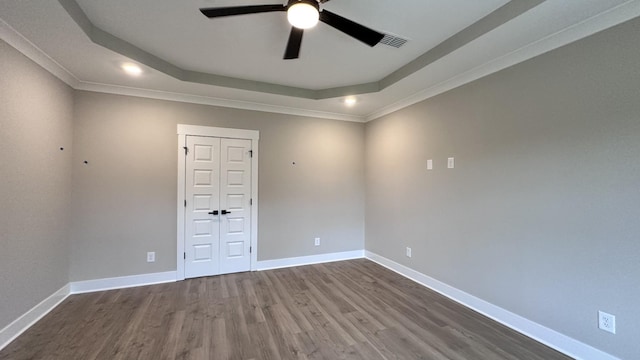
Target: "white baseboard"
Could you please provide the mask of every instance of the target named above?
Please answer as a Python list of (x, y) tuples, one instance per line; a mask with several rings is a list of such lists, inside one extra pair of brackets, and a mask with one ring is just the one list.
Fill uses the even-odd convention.
[[(406, 277), (504, 325), (550, 347), (576, 359), (611, 360), (621, 360), (609, 354), (492, 304), (412, 269), (369, 251), (358, 250), (346, 252), (315, 255), (262, 261), (258, 262), (257, 270), (264, 270), (306, 265), (361, 258), (365, 257)], [(44, 300), (0, 331), (0, 350), (7, 345), (53, 309), (71, 294), (75, 294), (132, 287), (171, 282), (176, 281), (176, 271), (82, 281), (69, 283)]]
[(21, 316), (1, 330), (0, 331), (0, 351), (20, 335), (52, 310), (65, 299), (70, 295), (70, 288), (69, 284), (67, 284), (45, 299)]
[(451, 299), (510, 328), (575, 359), (602, 360), (620, 360), (620, 359), (588, 345), (499, 307), (421, 273), (391, 260), (369, 251), (365, 251), (365, 257)]
[(364, 250), (355, 250), (357, 251), (352, 251), (306, 256), (262, 261), (258, 261), (257, 268), (258, 271), (282, 268), (307, 265), (354, 259), (363, 258), (364, 256)]
[[(77, 294), (157, 284), (176, 281), (177, 271), (172, 271), (165, 272), (118, 277), (72, 282), (67, 284), (14, 321), (0, 331), (0, 350), (6, 346), (35, 323), (52, 310), (71, 294)], [(364, 250), (301, 257), (273, 260), (258, 262), (257, 270), (262, 270), (304, 265), (359, 258), (364, 258)]]
[(70, 283), (70, 290), (71, 294), (75, 294), (100, 291), (126, 288), (164, 283), (176, 281), (176, 271), (169, 271), (167, 272), (155, 273), (127, 276), (92, 280), (73, 282)]

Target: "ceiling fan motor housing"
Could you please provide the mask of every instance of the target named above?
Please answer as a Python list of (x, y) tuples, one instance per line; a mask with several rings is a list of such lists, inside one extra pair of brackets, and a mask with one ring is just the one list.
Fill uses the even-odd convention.
[(315, 7), (318, 12), (320, 11), (319, 2), (316, 0), (288, 0), (286, 7), (289, 8), (293, 5), (300, 3), (305, 3)]
[(286, 11), (288, 19), (292, 26), (291, 31), (285, 52), (284, 59), (297, 59), (299, 55), (304, 29), (308, 29), (321, 22), (358, 40), (372, 47), (379, 43), (382, 38), (384, 38), (384, 34), (369, 28), (332, 12), (328, 10), (320, 9), (320, 4), (323, 4), (330, 0), (287, 0), (286, 5), (282, 3), (275, 4), (235, 6), (226, 7), (200, 8), (201, 13), (209, 18), (214, 18), (239, 15)]

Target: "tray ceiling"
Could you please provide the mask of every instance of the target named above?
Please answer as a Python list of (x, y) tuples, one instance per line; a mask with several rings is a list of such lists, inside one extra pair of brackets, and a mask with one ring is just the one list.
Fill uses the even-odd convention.
[[(561, 1), (501, 0), (413, 0), (395, 1), (331, 0), (323, 5), (326, 9), (382, 32), (400, 36), (409, 40), (401, 49), (379, 44), (371, 48), (324, 24), (304, 33), (300, 59), (284, 61), (282, 57), (290, 29), (284, 12), (236, 16), (209, 20), (199, 12), (198, 8), (239, 5), (237, 0), (153, 0), (125, 1), (63, 0), (57, 1), (33, 0), (0, 2), (0, 33), (2, 39), (19, 48), (29, 48), (46, 55), (40, 60), (60, 70), (74, 88), (244, 108), (352, 120), (366, 120), (469, 81), (640, 15), (640, 1), (606, 0)], [(143, 66), (143, 75), (137, 78), (128, 77), (120, 71), (119, 64), (132, 60)], [(355, 95), (359, 102), (348, 109), (342, 101), (346, 95)], [(241, 5), (272, 4), (270, 0), (247, 0)]]

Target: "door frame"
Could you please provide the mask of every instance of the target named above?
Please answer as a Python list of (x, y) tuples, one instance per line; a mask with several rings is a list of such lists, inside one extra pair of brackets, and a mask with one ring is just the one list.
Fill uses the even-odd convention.
[(251, 197), (252, 201), (251, 210), (251, 232), (250, 236), (251, 246), (251, 258), (250, 271), (257, 271), (258, 235), (258, 187), (259, 131), (255, 130), (236, 129), (193, 125), (177, 124), (178, 144), (177, 152), (178, 150), (177, 203), (177, 264), (176, 281), (185, 280), (185, 261), (184, 257), (185, 249), (185, 205), (186, 197), (185, 193), (186, 177), (186, 167), (185, 154), (186, 140), (187, 136), (197, 136), (227, 138), (251, 140), (252, 157), (251, 174)]

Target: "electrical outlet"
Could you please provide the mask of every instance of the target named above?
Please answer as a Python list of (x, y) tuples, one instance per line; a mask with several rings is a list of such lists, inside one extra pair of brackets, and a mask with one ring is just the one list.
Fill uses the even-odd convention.
[(432, 170), (433, 168), (433, 161), (432, 159), (428, 159), (427, 162), (427, 170)]
[(314, 245), (316, 246), (320, 246), (320, 239), (321, 238), (317, 237), (314, 240)]
[(406, 256), (408, 257), (412, 257), (412, 249), (410, 247), (406, 247)]
[(598, 311), (598, 321), (599, 319), (598, 325), (599, 329), (615, 334), (616, 333), (615, 316), (601, 311)]
[(155, 252), (147, 252), (147, 262), (155, 262)]

